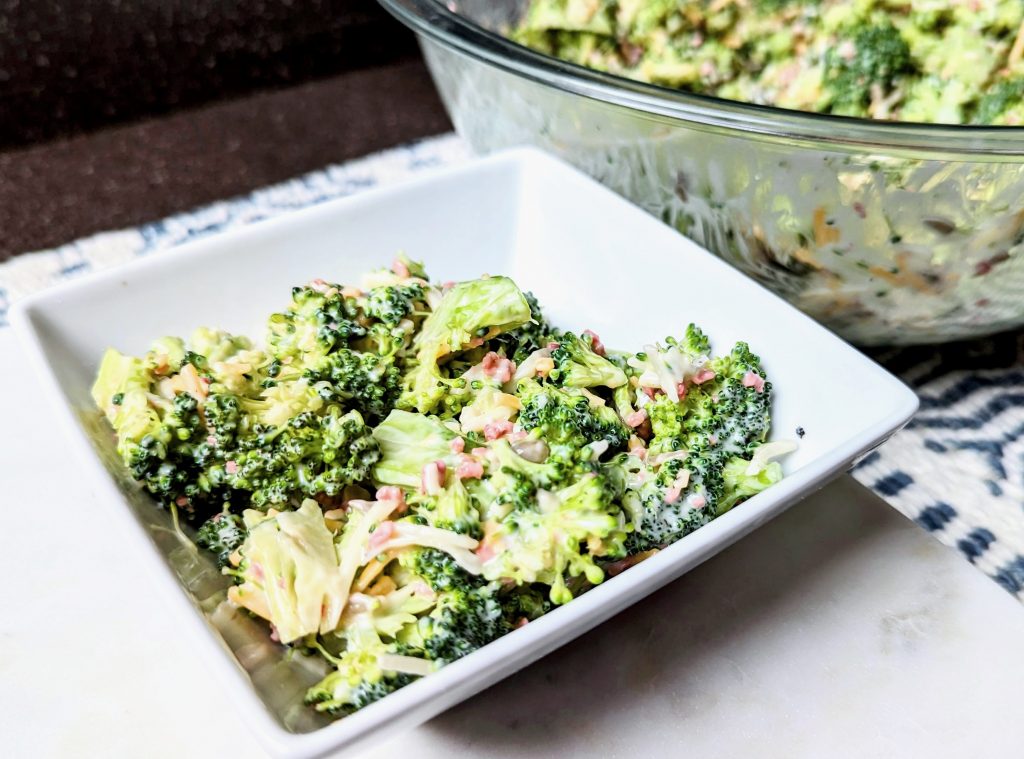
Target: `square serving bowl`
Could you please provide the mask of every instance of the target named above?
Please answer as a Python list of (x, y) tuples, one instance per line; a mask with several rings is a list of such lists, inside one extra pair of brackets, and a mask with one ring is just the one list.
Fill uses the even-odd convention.
[[(281, 756), (305, 757), (366, 747), (373, 739), (415, 726), (552, 651), (728, 546), (837, 474), (900, 428), (916, 410), (917, 398), (901, 382), (792, 307), (646, 213), (571, 168), (540, 152), (523, 148), (405, 183), (334, 201), (183, 246), (175, 250), (38, 294), (16, 306), (13, 323), (43, 375), (44, 385), (108, 510), (94, 516), (127, 524), (179, 618), (175, 629), (192, 631), (195, 645), (271, 752)], [(265, 315), (288, 302), (290, 286), (317, 278), (350, 283), (366, 270), (388, 264), (398, 250), (422, 262), (438, 281), (505, 273), (536, 295), (555, 325), (597, 331), (607, 345), (632, 350), (682, 331), (691, 320), (706, 329), (718, 353), (745, 339), (760, 356), (775, 389), (772, 439), (796, 439), (798, 426), (805, 430), (797, 451), (784, 460), (785, 479), (637, 566), (609, 580), (565, 606), (348, 717), (331, 722), (316, 719), (301, 703), (301, 693), (315, 675), (269, 640), (266, 628), (221, 603), (225, 582), (208, 559), (181, 545), (168, 519), (130, 479), (116, 456), (111, 434), (91, 403), (89, 391), (100, 356), (109, 345), (129, 353), (143, 353), (153, 338), (208, 325), (259, 336)], [(129, 563), (132, 559), (112, 543), (109, 561)]]

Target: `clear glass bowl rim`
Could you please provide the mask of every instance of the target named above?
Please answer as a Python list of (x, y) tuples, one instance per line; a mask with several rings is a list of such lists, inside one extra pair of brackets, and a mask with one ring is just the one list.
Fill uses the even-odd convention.
[(568, 92), (660, 117), (791, 141), (804, 141), (841, 150), (895, 151), (916, 154), (943, 154), (947, 159), (961, 156), (974, 158), (1024, 157), (1024, 127), (929, 124), (905, 122), (884, 122), (803, 112), (733, 101), (679, 91), (635, 81), (565, 62), (526, 48), (463, 17), (438, 0), (379, 0), (381, 5), (418, 34), (501, 69)]

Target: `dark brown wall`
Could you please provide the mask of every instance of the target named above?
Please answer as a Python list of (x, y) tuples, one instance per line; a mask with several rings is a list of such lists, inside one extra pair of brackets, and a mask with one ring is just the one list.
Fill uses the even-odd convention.
[(0, 148), (54, 138), (262, 89), (278, 87), (415, 57), (416, 49), (412, 36), (371, 0), (0, 0)]

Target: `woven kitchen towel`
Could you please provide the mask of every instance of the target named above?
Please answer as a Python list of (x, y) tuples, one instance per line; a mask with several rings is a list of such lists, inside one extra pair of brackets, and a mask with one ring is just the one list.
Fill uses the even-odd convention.
[[(923, 409), (909, 426), (857, 466), (854, 476), (946, 544), (955, 547), (1009, 591), (1024, 600), (1024, 341), (1019, 335), (1005, 335), (988, 340), (933, 348), (914, 348), (880, 353), (875, 357), (918, 389)], [(335, 166), (251, 194), (137, 228), (101, 234), (51, 250), (17, 257), (0, 267), (0, 329), (6, 324), (6, 308), (17, 298), (84, 273), (114, 266), (137, 257), (154, 254), (183, 242), (373, 187), (395, 182), (432, 167), (463, 162), (471, 156), (467, 145), (451, 134), (395, 149), (339, 166)]]

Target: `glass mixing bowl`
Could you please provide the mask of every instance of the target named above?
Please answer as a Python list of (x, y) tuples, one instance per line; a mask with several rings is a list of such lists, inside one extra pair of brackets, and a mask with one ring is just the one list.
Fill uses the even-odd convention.
[[(381, 0), (382, 4), (417, 33), (429, 67), (458, 132), (479, 152), (527, 143), (559, 155), (749, 274), (845, 337), (860, 344), (906, 344), (967, 338), (1024, 325), (1024, 128), (959, 126), (880, 122), (812, 114), (722, 100), (644, 84), (560, 61), (506, 40), (501, 33), (516, 24), (527, 3), (523, 0)], [(621, 252), (635, 259), (637, 277), (679, 276), (681, 300), (686, 298), (685, 271), (662, 272), (645, 269), (642, 249)]]

